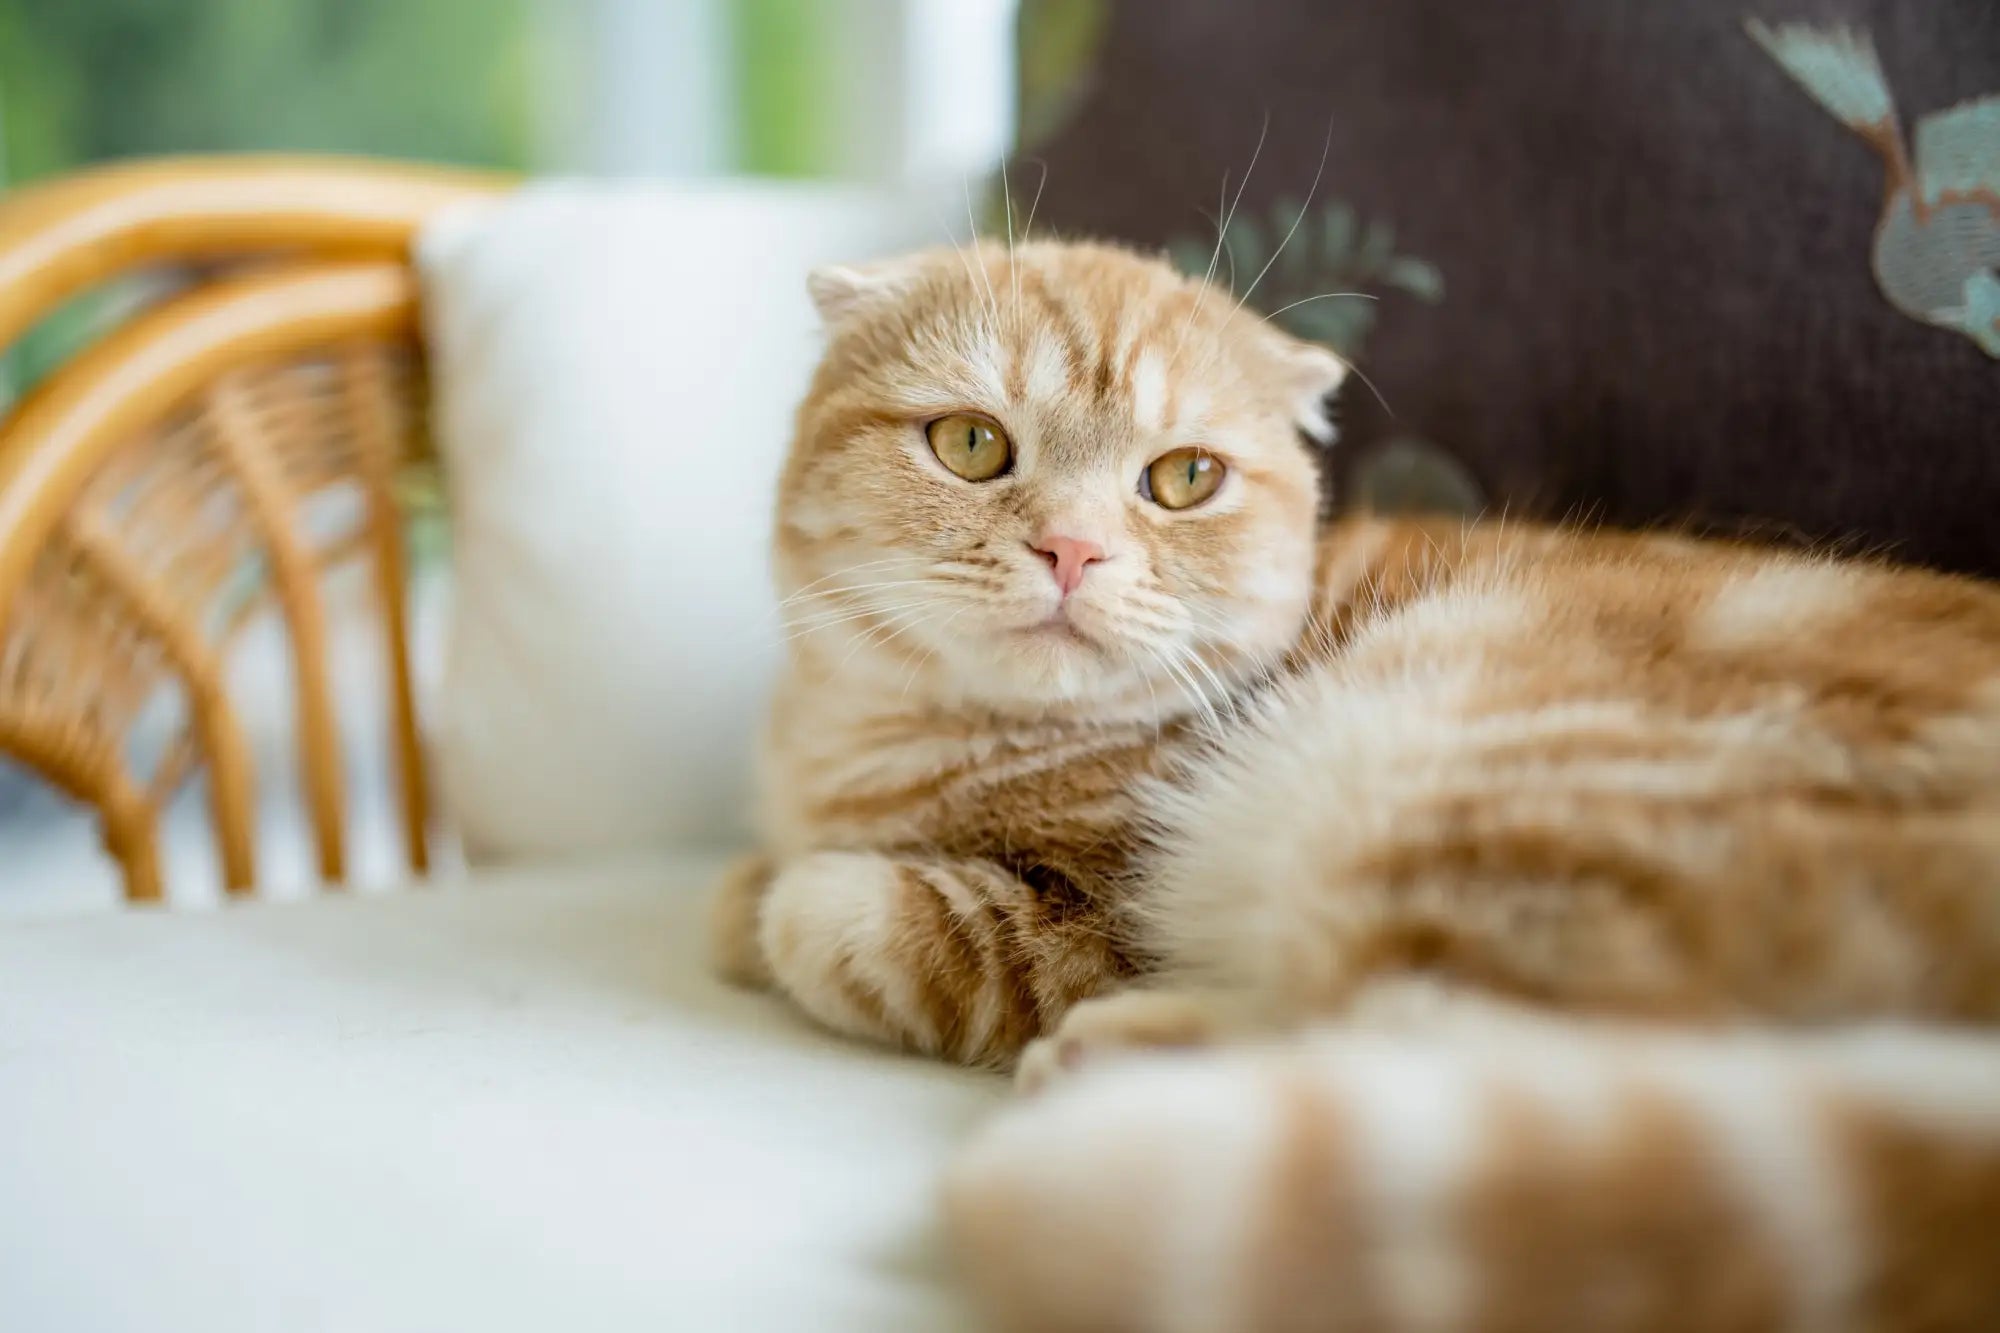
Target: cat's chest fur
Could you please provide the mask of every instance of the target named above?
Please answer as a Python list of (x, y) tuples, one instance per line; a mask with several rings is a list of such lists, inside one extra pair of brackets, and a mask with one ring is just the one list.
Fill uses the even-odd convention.
[(794, 671), (780, 686), (772, 714), (764, 764), (761, 812), (767, 844), (781, 857), (825, 848), (865, 848), (997, 861), (1031, 880), (1040, 873), (1079, 881), (1119, 875), (1140, 843), (1133, 821), (1136, 785), (1164, 772), (1184, 733), (1178, 724), (1156, 725), (1152, 719), (1104, 720), (1010, 717), (968, 708), (948, 709), (806, 679)]

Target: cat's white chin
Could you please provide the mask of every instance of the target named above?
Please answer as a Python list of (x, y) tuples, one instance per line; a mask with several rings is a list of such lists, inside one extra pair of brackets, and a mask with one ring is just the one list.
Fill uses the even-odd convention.
[(995, 629), (976, 638), (964, 639), (940, 653), (942, 675), (969, 700), (1001, 708), (1038, 710), (1051, 707), (1084, 706), (1094, 709), (1116, 704), (1135, 691), (1143, 698), (1144, 684), (1127, 651), (1072, 623), (1051, 621)]
[(1105, 676), (1122, 663), (1123, 655), (1112, 652), (1102, 641), (1067, 620), (1050, 620), (1008, 631), (1004, 636), (1011, 673), (1021, 675), (1026, 683), (1042, 685), (1053, 679), (1067, 684), (1082, 685)]
[(1098, 639), (1061, 615), (1055, 615), (1043, 620), (1011, 631), (1017, 639), (1033, 644), (1073, 648), (1102, 654), (1102, 646)]

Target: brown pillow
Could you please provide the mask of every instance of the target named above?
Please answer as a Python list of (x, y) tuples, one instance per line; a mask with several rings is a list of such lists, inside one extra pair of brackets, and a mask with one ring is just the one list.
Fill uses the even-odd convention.
[[(1494, 508), (1624, 523), (1672, 523), (1865, 547), (1940, 566), (2000, 575), (2000, 5), (1991, 0), (1522, 0), (1484, 6), (1449, 0), (1129, 0), (1109, 5), (1100, 39), (1060, 80), (1029, 67), (1027, 124), (1068, 113), (1013, 166), (1016, 184), (1048, 172), (1039, 218), (1062, 233), (1121, 237), (1206, 263), (1224, 172), (1236, 191), (1267, 113), (1269, 130), (1218, 267), (1244, 288), (1299, 212), (1325, 145), (1325, 171), (1295, 234), (1250, 299), (1267, 313), (1324, 291), (1367, 291), (1378, 300), (1310, 299), (1277, 317), (1354, 354), (1369, 382), (1342, 391), (1343, 438), (1331, 476), (1337, 495), (1380, 486), (1381, 463), (1443, 450)], [(1026, 59), (1050, 46), (1037, 30), (1069, 0), (1024, 10)], [(1417, 493), (1449, 495), (1462, 482), (1418, 467)]]

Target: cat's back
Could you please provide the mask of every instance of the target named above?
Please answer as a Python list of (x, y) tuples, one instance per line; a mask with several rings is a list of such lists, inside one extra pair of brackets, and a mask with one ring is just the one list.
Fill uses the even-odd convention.
[(1623, 706), (1637, 716), (1700, 722), (1762, 714), (1794, 724), (1771, 735), (1822, 733), (1854, 747), (1898, 743), (1922, 733), (2000, 721), (2000, 588), (1971, 580), (1885, 564), (1669, 535), (1573, 530), (1494, 522), (1472, 524), (1359, 519), (1332, 527), (1322, 545), (1316, 662), (1356, 685), (1426, 682), (1468, 716), (1514, 714), (1586, 704)]
[(1324, 996), (1352, 983), (1355, 968), (1422, 959), (1536, 996), (1670, 1010), (1741, 1006), (1793, 1014), (2000, 1012), (2000, 595), (1987, 585), (1892, 567), (1688, 540), (1489, 525), (1415, 525), (1362, 520), (1328, 534), (1315, 644), (1221, 755), (1162, 792), (1151, 816), (1167, 824), (1199, 819), (1206, 834), (1152, 860), (1151, 948), (1227, 984), (1281, 984)]

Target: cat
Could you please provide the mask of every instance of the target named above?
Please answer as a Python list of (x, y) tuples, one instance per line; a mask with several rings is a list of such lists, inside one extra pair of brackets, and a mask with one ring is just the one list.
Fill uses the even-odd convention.
[(1268, 325), (1219, 288), (1117, 247), (1036, 241), (819, 270), (809, 284), (829, 338), (780, 481), (774, 559), (792, 637), (762, 756), (763, 851), (733, 868), (714, 907), (714, 951), (727, 976), (778, 990), (827, 1027), (967, 1063), (1014, 1069), (1032, 1095), (977, 1137), (951, 1175), (948, 1213), (966, 1277), (1004, 1327), (1027, 1329), (1935, 1330), (2000, 1326), (2000, 591), (1940, 574), (1688, 538), (1494, 522), (1320, 517), (1317, 469), (1344, 363)]

